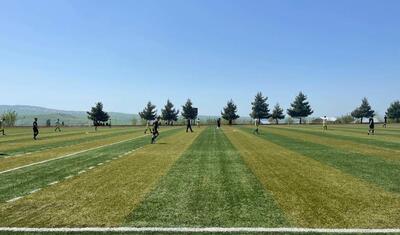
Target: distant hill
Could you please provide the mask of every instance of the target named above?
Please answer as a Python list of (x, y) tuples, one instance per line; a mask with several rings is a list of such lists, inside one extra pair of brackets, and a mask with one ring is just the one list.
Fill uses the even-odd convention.
[[(39, 125), (45, 125), (47, 119), (50, 119), (53, 124), (58, 118), (66, 124), (64, 125), (88, 125), (92, 123), (87, 119), (87, 115), (85, 111), (71, 111), (52, 109), (41, 107), (36, 106), (20, 105), (0, 105), (0, 114), (1, 114), (8, 110), (12, 110), (17, 112), (18, 116), (16, 126), (27, 126), (31, 125), (34, 117), (37, 117), (39, 121)], [(137, 114), (132, 114), (113, 112), (109, 112), (113, 125), (131, 125), (133, 119), (137, 120), (139, 119)]]

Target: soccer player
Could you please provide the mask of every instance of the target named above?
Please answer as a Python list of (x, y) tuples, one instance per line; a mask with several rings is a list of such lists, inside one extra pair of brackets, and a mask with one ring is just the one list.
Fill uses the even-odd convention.
[(54, 131), (56, 132), (58, 130), (60, 133), (61, 131), (60, 125), (60, 121), (58, 118), (55, 124), (56, 126), (56, 127)]
[(324, 131), (328, 129), (327, 124), (327, 118), (325, 115), (324, 118), (322, 120), (323, 125), (323, 129)]
[(369, 128), (368, 135), (372, 134), (373, 135), (375, 134), (374, 125), (374, 121), (373, 117), (370, 117), (369, 120)]
[(221, 125), (221, 118), (218, 118), (217, 121), (217, 129), (220, 129)]
[(200, 128), (200, 120), (201, 119), (197, 118), (196, 123), (197, 127)]
[(384, 118), (384, 122), (383, 127), (386, 128), (387, 126), (387, 115), (385, 115)]
[(5, 118), (1, 118), (0, 121), (0, 131), (4, 137), (5, 133), (5, 128), (4, 125), (5, 127), (4, 121), (5, 123)]
[(151, 124), (149, 120), (146, 122), (146, 128), (144, 132), (144, 134), (147, 134), (147, 131), (153, 132), (152, 131), (150, 127)]
[(259, 134), (259, 129), (260, 121), (257, 119), (255, 119), (255, 127), (256, 127), (254, 131), (253, 130), (253, 134)]
[(159, 135), (158, 129), (159, 127), (159, 123), (160, 117), (157, 117), (155, 121), (153, 123), (153, 128), (152, 132), (153, 136), (152, 134), (151, 144), (154, 144), (156, 139)]
[(186, 131), (187, 133), (189, 129), (192, 133), (193, 131), (191, 125), (191, 119), (188, 118), (187, 121), (187, 127)]
[(34, 117), (33, 128), (33, 139), (36, 140), (37, 140), (37, 137), (39, 133), (38, 125), (37, 120), (39, 119), (35, 118)]

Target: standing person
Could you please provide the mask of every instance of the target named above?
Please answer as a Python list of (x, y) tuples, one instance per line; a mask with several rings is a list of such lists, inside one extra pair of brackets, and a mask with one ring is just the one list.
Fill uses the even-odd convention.
[(255, 131), (254, 129), (253, 134), (259, 134), (259, 129), (260, 121), (257, 119), (255, 119)]
[(58, 129), (59, 133), (60, 131), (61, 133), (60, 122), (58, 118), (55, 124), (56, 126), (56, 127), (54, 131), (56, 132)]
[(156, 139), (159, 135), (158, 129), (159, 127), (159, 123), (160, 117), (157, 117), (155, 121), (153, 123), (153, 128), (152, 132), (153, 136), (152, 134), (151, 144), (154, 144)]
[(150, 124), (150, 120), (147, 120), (146, 124), (146, 128), (144, 132), (144, 134), (147, 134), (147, 131), (153, 132), (152, 131), (150, 127), (151, 123)]
[(325, 130), (323, 131), (328, 130), (327, 123), (327, 118), (325, 115), (323, 119), (322, 118), (323, 126), (323, 130)]
[(187, 133), (189, 129), (192, 133), (193, 131), (191, 125), (191, 119), (187, 119), (187, 127), (186, 131)]
[(111, 124), (111, 119), (109, 119), (109, 128), (111, 128), (112, 122)]
[(33, 139), (36, 140), (37, 140), (37, 137), (39, 133), (38, 125), (37, 120), (39, 119), (35, 118), (34, 117), (33, 128)]
[(220, 129), (221, 123), (221, 118), (218, 118), (217, 121), (217, 129)]
[(201, 119), (197, 118), (196, 124), (199, 129), (200, 127), (200, 120)]
[(373, 135), (375, 134), (374, 125), (374, 121), (373, 116), (369, 118), (369, 128), (368, 135), (372, 134)]
[(5, 118), (4, 117), (0, 119), (0, 132), (1, 132), (4, 137), (5, 135), (5, 123), (4, 125), (5, 121)]
[(384, 122), (383, 127), (386, 128), (387, 126), (387, 115), (385, 115), (384, 118)]

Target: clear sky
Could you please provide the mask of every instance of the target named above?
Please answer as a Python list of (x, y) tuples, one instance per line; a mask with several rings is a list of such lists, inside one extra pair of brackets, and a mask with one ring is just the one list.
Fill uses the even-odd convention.
[(349, 113), (361, 102), (361, 98), (366, 96), (375, 110), (382, 115), (390, 103), (400, 97), (400, 0), (334, 0), (278, 0), (274, 1), (260, 0), (167, 0), (120, 0), (116, 1), (84, 0), (1, 0), (0, 5), (0, 104), (24, 104), (71, 110), (87, 110), (97, 101), (102, 101), (107, 111), (137, 113), (149, 99), (160, 108), (169, 99), (179, 107), (190, 97), (201, 114), (210, 115), (218, 114), (228, 99), (233, 99), (238, 106), (240, 115), (247, 116), (250, 111), (250, 103), (257, 91), (263, 92), (269, 99), (270, 107), (278, 102), (286, 109), (299, 91), (303, 91), (308, 97), (316, 116), (334, 116)]

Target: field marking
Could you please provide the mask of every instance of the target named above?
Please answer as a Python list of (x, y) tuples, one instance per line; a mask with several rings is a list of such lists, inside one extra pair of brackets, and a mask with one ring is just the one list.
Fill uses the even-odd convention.
[(400, 228), (390, 229), (363, 229), (359, 228), (351, 229), (336, 229), (314, 228), (274, 228), (252, 227), (239, 227), (235, 228), (213, 227), (149, 227), (98, 227), (76, 228), (29, 228), (7, 227), (0, 227), (0, 232), (164, 232), (187, 233), (237, 233), (241, 232), (250, 233), (347, 233), (345, 234), (358, 233), (368, 234), (375, 233), (400, 233)]
[(73, 175), (70, 175), (64, 178), (65, 179), (69, 179), (73, 177)]
[(48, 184), (49, 186), (54, 185), (58, 183), (59, 183), (59, 181), (56, 181), (52, 182)]
[(18, 200), (22, 198), (24, 196), (18, 196), (20, 197), (16, 197), (6, 201), (8, 203), (10, 203)]
[(41, 190), (41, 188), (40, 188), (33, 190), (30, 192), (28, 193), (31, 194), (32, 194)]
[(17, 170), (32, 166), (41, 164), (56, 160), (73, 156), (90, 151), (96, 150), (102, 148), (107, 147), (118, 144), (134, 140), (140, 138), (144, 137), (146, 135), (142, 135), (137, 137), (109, 144), (83, 150), (73, 153), (50, 159), (45, 160), (37, 162), (22, 166), (10, 169), (3, 171), (0, 172), (0, 174), (2, 174)]

